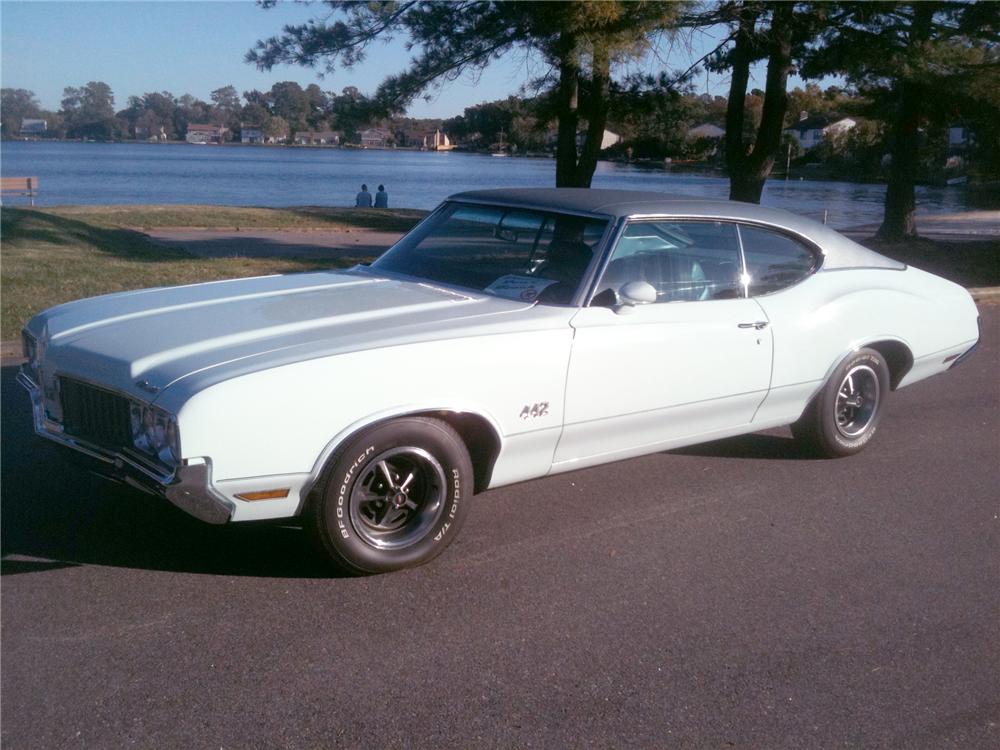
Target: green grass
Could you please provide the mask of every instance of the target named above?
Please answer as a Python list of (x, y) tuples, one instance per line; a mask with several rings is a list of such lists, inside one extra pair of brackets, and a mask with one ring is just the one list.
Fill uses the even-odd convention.
[[(161, 212), (155, 207), (28, 209), (2, 207), (0, 215), (0, 339), (16, 339), (22, 326), (32, 315), (55, 304), (96, 295), (139, 288), (183, 284), (220, 279), (349, 267), (367, 258), (202, 258), (153, 244), (142, 234), (122, 226), (150, 226), (154, 216), (164, 221), (156, 226), (179, 226), (172, 221), (187, 220), (182, 226), (219, 226), (221, 221), (302, 222), (298, 224), (259, 223), (221, 224), (225, 226), (333, 227), (340, 209), (299, 209), (291, 210), (167, 207)], [(345, 210), (346, 225), (361, 228), (368, 218), (351, 221), (352, 210)], [(400, 215), (384, 221), (405, 223), (408, 229), (416, 220)], [(148, 223), (136, 222), (138, 216)]]
[(970, 241), (933, 240), (920, 238), (895, 243), (872, 239), (862, 241), (863, 245), (889, 257), (943, 277), (967, 287), (987, 287), (1000, 286), (1000, 241), (989, 239)]
[(41, 211), (50, 216), (85, 222), (95, 227), (145, 229), (172, 227), (226, 229), (298, 229), (369, 230), (393, 232), (405, 232), (426, 215), (426, 211), (411, 209), (367, 209), (320, 207), (299, 207), (283, 209), (245, 207), (178, 205), (117, 205), (113, 206), (67, 206), (47, 208)]

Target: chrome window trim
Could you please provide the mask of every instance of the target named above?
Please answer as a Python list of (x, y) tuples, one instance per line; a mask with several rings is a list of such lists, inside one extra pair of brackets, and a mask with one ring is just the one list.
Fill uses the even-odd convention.
[[(628, 215), (620, 218), (617, 223), (616, 231), (606, 252), (598, 274), (593, 279), (590, 293), (586, 299), (585, 308), (590, 306), (596, 293), (596, 288), (608, 265), (615, 249), (623, 234), (630, 223), (650, 223), (658, 221), (671, 221), (731, 224), (735, 225), (739, 249), (739, 257), (743, 274), (747, 272), (739, 230), (739, 223), (746, 223), (753, 224), (753, 222), (743, 222), (731, 218), (689, 215)], [(769, 227), (774, 226), (761, 223), (760, 227)], [(723, 301), (721, 300), (702, 300), (708, 302)], [(748, 298), (745, 294), (737, 299)], [(812, 247), (810, 242), (810, 251)]]
[(825, 259), (826, 255), (822, 248), (806, 236), (792, 229), (764, 221), (751, 219), (736, 218), (717, 214), (707, 215), (677, 214), (636, 214), (625, 217), (629, 220), (678, 220), (695, 221), (700, 220), (722, 222), (756, 227), (786, 235), (805, 245), (813, 254), (818, 256), (819, 265), (813, 271), (819, 271)]
[[(595, 245), (596, 251), (590, 264), (584, 273), (573, 297), (565, 307), (583, 307), (588, 305), (594, 288), (602, 275), (610, 256), (610, 250), (617, 242), (620, 232), (619, 226), (621, 221), (615, 221), (614, 217), (606, 216), (606, 226), (601, 238)], [(588, 216), (595, 217), (594, 213)]]
[[(737, 222), (737, 229), (740, 240), (741, 253), (744, 258), (744, 273), (749, 276), (748, 266), (746, 265), (745, 252), (743, 246), (743, 240), (740, 225), (743, 224), (767, 231), (797, 242), (812, 254), (816, 263), (810, 271), (792, 284), (762, 294), (750, 294), (750, 282), (746, 286), (746, 298), (753, 298), (767, 297), (795, 287), (809, 279), (822, 269), (825, 255), (813, 242), (809, 241), (797, 234), (772, 225), (752, 222)], [(857, 270), (852, 268), (847, 270)]]
[(739, 281), (742, 293), (742, 298), (746, 299), (750, 299), (749, 284), (749, 275), (741, 228), (737, 222), (736, 229), (741, 267), (741, 275)]
[(828, 268), (820, 269), (824, 273), (832, 273), (844, 271), (883, 271), (898, 272), (905, 271), (910, 267), (906, 264), (901, 264), (901, 267), (873, 266), (859, 266), (832, 268)]
[(582, 307), (590, 307), (596, 292), (596, 288), (605, 272), (615, 249), (628, 224), (628, 217), (621, 217), (614, 224), (606, 245), (603, 250), (601, 259), (588, 285), (587, 293), (582, 302)]
[(449, 197), (439, 209), (450, 203), (460, 203), (470, 205), (480, 205), (533, 211), (546, 214), (570, 215), (606, 221), (610, 224), (615, 224), (616, 215), (593, 211), (570, 209), (565, 209), (513, 201), (478, 199), (474, 200), (454, 197)]

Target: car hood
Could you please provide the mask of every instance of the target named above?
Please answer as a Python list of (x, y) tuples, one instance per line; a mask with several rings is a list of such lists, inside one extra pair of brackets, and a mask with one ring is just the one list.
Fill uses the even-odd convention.
[(524, 303), (441, 288), (425, 283), (387, 278), (360, 271), (273, 276), (113, 294), (60, 305), (35, 316), (27, 327), (45, 349), (44, 369), (48, 378), (56, 374), (81, 377), (148, 400), (183, 378), (200, 373), (202, 385), (247, 372), (331, 354), (394, 344), (465, 335), (491, 317), (510, 315), (531, 306)]

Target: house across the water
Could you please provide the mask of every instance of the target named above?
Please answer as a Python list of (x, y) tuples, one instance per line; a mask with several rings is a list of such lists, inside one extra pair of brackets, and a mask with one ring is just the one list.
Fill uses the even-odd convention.
[(187, 128), (186, 141), (190, 143), (222, 143), (225, 139), (229, 129), (223, 126), (218, 126), (207, 124), (189, 124)]

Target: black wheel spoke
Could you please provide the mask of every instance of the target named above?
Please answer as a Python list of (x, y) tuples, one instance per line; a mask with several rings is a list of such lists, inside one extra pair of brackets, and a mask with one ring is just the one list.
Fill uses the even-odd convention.
[(854, 439), (862, 435), (873, 422), (878, 408), (879, 392), (878, 376), (868, 365), (860, 365), (850, 370), (845, 376), (837, 392), (835, 407), (835, 421), (838, 429), (845, 438)]
[(398, 520), (401, 514), (400, 510), (391, 503), (386, 501), (385, 507), (378, 525), (385, 527), (390, 527), (394, 522)]
[(352, 523), (360, 538), (370, 545), (380, 549), (391, 549), (409, 546), (421, 540), (437, 520), (444, 507), (444, 489), (446, 485), (444, 471), (437, 459), (425, 450), (415, 447), (401, 447), (388, 450), (376, 456), (359, 470), (360, 478), (351, 493), (350, 516)]

